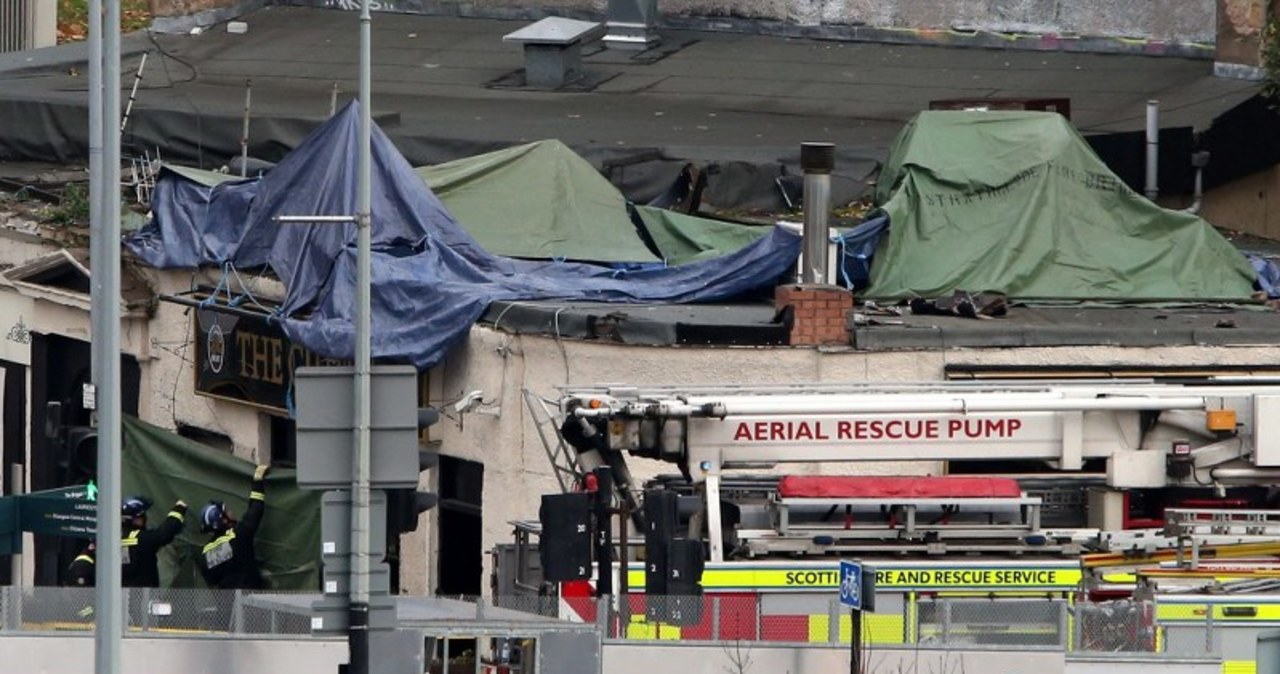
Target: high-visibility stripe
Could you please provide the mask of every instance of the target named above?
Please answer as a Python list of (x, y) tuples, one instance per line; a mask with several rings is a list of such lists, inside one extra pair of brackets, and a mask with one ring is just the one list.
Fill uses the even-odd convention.
[(1257, 674), (1257, 661), (1224, 661), (1222, 667), (1222, 674)]
[(206, 554), (213, 549), (225, 543), (229, 543), (236, 538), (234, 530), (231, 530), (222, 536), (217, 538), (203, 546), (202, 553)]
[(265, 501), (265, 493), (256, 491), (251, 491), (250, 496), (249, 495), (250, 500), (256, 500)]
[(78, 555), (73, 561), (73, 563), (82, 561), (87, 562), (90, 564), (95, 564), (95, 560), (94, 557), (87, 555)]
[(176, 510), (172, 510), (167, 515), (168, 517), (172, 517), (177, 519), (181, 522), (185, 522), (185, 514), (182, 512)]
[[(875, 564), (877, 590), (893, 592), (947, 590), (983, 590), (993, 592), (1065, 591), (1076, 588), (1082, 579), (1081, 569), (1071, 564), (1054, 563), (1038, 564), (1030, 563), (1018, 566), (959, 564), (929, 568), (884, 564)], [(721, 567), (708, 566), (703, 573), (701, 584), (707, 590), (760, 590), (823, 591), (837, 589), (839, 582), (839, 566), (768, 566), (749, 564), (735, 564)], [(643, 566), (628, 568), (628, 586), (641, 589), (646, 581)]]
[(1280, 623), (1280, 601), (1260, 601), (1255, 599), (1247, 602), (1233, 602), (1226, 598), (1222, 601), (1206, 602), (1175, 602), (1159, 601), (1156, 606), (1156, 620), (1166, 623), (1206, 622), (1211, 614), (1215, 623), (1227, 622), (1250, 623), (1269, 622)]
[(122, 538), (122, 546), (129, 547), (138, 545), (138, 537), (140, 533), (140, 530), (134, 530), (129, 532), (123, 540)]
[[(872, 644), (901, 644), (905, 642), (904, 636), (905, 620), (901, 614), (886, 614), (864, 613), (862, 619), (863, 643)], [(809, 642), (828, 643), (830, 639), (830, 616), (825, 614), (813, 614), (808, 616)], [(850, 615), (842, 613), (839, 619), (838, 638), (840, 643), (848, 643), (852, 635), (852, 619)]]

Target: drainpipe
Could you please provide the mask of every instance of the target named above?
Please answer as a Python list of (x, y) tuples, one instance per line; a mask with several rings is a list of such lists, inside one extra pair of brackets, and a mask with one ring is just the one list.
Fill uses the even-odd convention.
[(1195, 170), (1193, 202), (1191, 206), (1183, 211), (1190, 214), (1198, 214), (1202, 206), (1203, 194), (1203, 187), (1202, 183), (1203, 171), (1209, 162), (1210, 154), (1208, 151), (1199, 151), (1192, 154), (1192, 164)]
[(1146, 158), (1145, 197), (1154, 202), (1158, 196), (1158, 172), (1159, 140), (1158, 101), (1151, 100), (1147, 101), (1146, 127)]
[(831, 194), (830, 174), (834, 166), (834, 144), (818, 142), (801, 144), (801, 166), (804, 174), (803, 201), (804, 216), (803, 243), (804, 254), (801, 281), (807, 284), (825, 284), (829, 282), (828, 275), (829, 222)]

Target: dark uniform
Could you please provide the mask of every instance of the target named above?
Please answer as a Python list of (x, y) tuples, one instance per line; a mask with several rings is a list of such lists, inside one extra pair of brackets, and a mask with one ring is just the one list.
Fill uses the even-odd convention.
[(221, 503), (207, 504), (201, 513), (204, 529), (212, 531), (214, 538), (203, 547), (199, 565), (206, 584), (213, 589), (257, 589), (263, 587), (263, 583), (254, 547), (254, 540), (265, 510), (265, 485), (264, 472), (261, 468), (255, 475), (247, 509), (240, 521), (234, 522), (224, 517), (224, 510)]
[(183, 530), (187, 508), (186, 503), (178, 502), (173, 508), (159, 527), (149, 529), (131, 527), (127, 521), (124, 525), (125, 531), (122, 540), (122, 586), (127, 587), (158, 587), (160, 583), (158, 565), (158, 555), (161, 549), (172, 542)]
[(94, 587), (96, 580), (95, 552), (91, 546), (76, 557), (68, 568), (67, 585), (76, 587)]

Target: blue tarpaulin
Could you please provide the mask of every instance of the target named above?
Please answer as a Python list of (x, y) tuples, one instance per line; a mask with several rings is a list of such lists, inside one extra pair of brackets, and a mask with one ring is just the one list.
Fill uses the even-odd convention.
[[(373, 357), (408, 362), (425, 369), (439, 362), (449, 346), (461, 339), (492, 301), (561, 299), (635, 303), (686, 303), (724, 300), (774, 282), (795, 263), (800, 251), (800, 237), (779, 227), (749, 246), (719, 258), (673, 267), (609, 268), (579, 263), (527, 261), (493, 255), (483, 250), (449, 213), (376, 125), (373, 130)], [(153, 200), (153, 220), (125, 240), (126, 247), (142, 261), (162, 269), (231, 264), (238, 269), (267, 266), (285, 283), (287, 294), (279, 315), (290, 338), (325, 357), (351, 358), (355, 284), (355, 225), (346, 224), (278, 224), (271, 219), (278, 215), (352, 215), (356, 211), (359, 109), (354, 101), (314, 132), (270, 172), (260, 178), (206, 186), (172, 171), (161, 174)], [(519, 227), (519, 213), (512, 213), (511, 227)]]

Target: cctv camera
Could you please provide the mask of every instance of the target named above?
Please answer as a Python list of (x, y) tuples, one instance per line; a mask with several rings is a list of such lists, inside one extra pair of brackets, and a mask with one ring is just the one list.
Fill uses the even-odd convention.
[(473, 411), (481, 404), (483, 396), (483, 392), (479, 390), (475, 390), (470, 392), (460, 399), (454, 406), (455, 412), (459, 414), (467, 413)]

